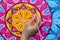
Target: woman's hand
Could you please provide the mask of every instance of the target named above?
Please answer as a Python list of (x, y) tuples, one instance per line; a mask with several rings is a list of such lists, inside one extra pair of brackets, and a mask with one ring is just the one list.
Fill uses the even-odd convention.
[[(28, 22), (23, 31), (22, 34), (21, 40), (28, 40), (29, 36), (33, 35), (34, 34), (38, 31), (38, 29), (41, 25), (42, 23), (40, 19), (39, 21), (39, 17), (38, 19), (37, 15), (34, 15), (32, 19)], [(32, 22), (37, 18), (38, 22), (36, 20), (36, 24), (35, 24), (32, 26), (31, 27)]]

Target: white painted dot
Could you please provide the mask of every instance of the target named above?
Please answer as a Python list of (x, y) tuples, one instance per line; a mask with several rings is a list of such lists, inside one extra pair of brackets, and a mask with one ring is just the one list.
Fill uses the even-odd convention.
[(25, 19), (23, 17), (22, 22), (25, 22)]

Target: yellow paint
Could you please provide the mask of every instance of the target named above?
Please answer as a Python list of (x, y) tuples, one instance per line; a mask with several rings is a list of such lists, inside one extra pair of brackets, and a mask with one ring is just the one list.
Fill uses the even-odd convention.
[(19, 31), (23, 31), (23, 29), (27, 22), (32, 18), (33, 14), (28, 10), (20, 10), (16, 12), (12, 17), (12, 26), (13, 24), (15, 28)]
[[(21, 35), (20, 32), (22, 32), (26, 24), (27, 24), (27, 22), (29, 22), (31, 20), (34, 14), (30, 10), (36, 8), (34, 6), (26, 3), (24, 3), (24, 5), (27, 9), (22, 9), (21, 7), (23, 6), (23, 3), (21, 3), (14, 6), (11, 8), (18, 9), (14, 14), (12, 14), (12, 10), (11, 9), (7, 12), (7, 15), (6, 15), (6, 24), (11, 33), (17, 36), (20, 37)], [(38, 11), (38, 9), (35, 9), (37, 17), (38, 16), (41, 19), (41, 15), (40, 12)], [(11, 30), (12, 29), (12, 25), (18, 30), (18, 32), (13, 32)], [(11, 18), (12, 19), (12, 25), (8, 23), (8, 21), (7, 22), (8, 18), (13, 17)], [(33, 23), (31, 24), (33, 26), (37, 22), (33, 21)], [(21, 8), (21, 9), (20, 9)]]
[(6, 20), (11, 17), (12, 17), (12, 10), (10, 9), (7, 14), (6, 19)]

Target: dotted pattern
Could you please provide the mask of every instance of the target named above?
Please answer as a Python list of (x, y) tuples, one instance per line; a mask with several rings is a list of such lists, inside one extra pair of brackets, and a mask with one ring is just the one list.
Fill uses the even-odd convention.
[[(21, 38), (17, 37), (10, 32), (7, 27), (5, 23), (5, 18), (6, 12), (7, 12), (9, 8), (18, 3), (22, 2), (26, 2), (31, 4), (35, 6), (36, 8), (37, 6), (37, 8), (41, 13), (43, 23), (41, 27), (40, 29), (39, 27), (39, 32), (38, 32), (34, 35), (32, 36), (31, 40), (42, 40), (46, 37), (49, 32), (50, 27), (51, 25), (52, 15), (49, 8), (48, 4), (43, 0), (37, 0), (39, 1), (35, 0), (2, 0), (4, 1), (0, 2), (1, 3), (0, 6), (1, 4), (0, 8), (1, 12), (0, 10), (0, 25), (3, 24), (3, 26), (1, 26), (0, 33), (2, 34), (2, 38), (5, 38), (7, 40), (21, 40), (19, 39)], [(16, 1), (17, 1), (17, 2), (16, 3)]]
[(49, 33), (45, 39), (46, 40), (60, 40), (60, 0), (46, 0), (46, 1), (50, 7), (52, 14), (52, 25), (50, 30)]

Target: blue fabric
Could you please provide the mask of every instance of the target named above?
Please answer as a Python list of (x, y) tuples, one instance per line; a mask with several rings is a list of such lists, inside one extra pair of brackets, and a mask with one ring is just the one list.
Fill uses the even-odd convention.
[(0, 0), (1, 3), (3, 1), (1, 0)]
[(58, 40), (58, 36), (57, 36), (53, 34), (49, 34), (44, 40)]
[(0, 40), (5, 40), (3, 36), (1, 34), (0, 36)]
[(56, 35), (60, 34), (60, 6), (59, 8), (60, 4), (60, 1), (58, 0), (46, 0), (46, 1), (50, 7), (50, 9), (52, 13), (52, 22), (51, 29), (49, 33), (45, 39), (43, 40), (58, 40), (59, 37)]

